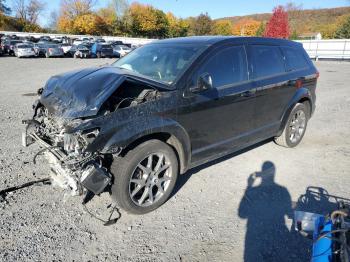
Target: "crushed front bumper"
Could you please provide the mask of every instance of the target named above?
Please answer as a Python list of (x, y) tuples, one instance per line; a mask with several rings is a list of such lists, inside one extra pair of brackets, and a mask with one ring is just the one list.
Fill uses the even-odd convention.
[(76, 159), (69, 158), (61, 146), (53, 146), (49, 144), (41, 138), (34, 132), (28, 132), (29, 126), (33, 124), (33, 120), (23, 121), (26, 125), (24, 132), (22, 134), (22, 144), (26, 147), (35, 142), (39, 144), (42, 148), (34, 157), (33, 161), (35, 164), (36, 157), (41, 153), (43, 153), (49, 164), (51, 169), (51, 177), (53, 184), (58, 186), (69, 192), (71, 196), (82, 195), (87, 190), (95, 194), (99, 194), (103, 192), (107, 186), (111, 184), (112, 176), (107, 170), (99, 164), (98, 159), (96, 155), (90, 155)]

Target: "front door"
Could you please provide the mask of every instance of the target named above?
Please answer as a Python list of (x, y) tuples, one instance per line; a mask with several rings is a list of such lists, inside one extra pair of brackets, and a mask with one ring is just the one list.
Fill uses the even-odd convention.
[[(229, 151), (236, 147), (248, 142), (249, 132), (254, 124), (253, 114), (254, 112), (255, 90), (253, 84), (249, 78), (245, 47), (241, 46), (226, 45), (217, 48), (209, 53), (200, 64), (193, 74), (188, 88), (184, 94), (184, 98), (190, 106), (190, 110), (182, 114), (178, 112), (179, 121), (183, 124), (190, 136), (192, 149), (192, 162), (195, 163)], [(212, 80), (212, 88), (194, 93), (189, 91), (198, 84), (198, 78), (203, 75), (209, 75)]]

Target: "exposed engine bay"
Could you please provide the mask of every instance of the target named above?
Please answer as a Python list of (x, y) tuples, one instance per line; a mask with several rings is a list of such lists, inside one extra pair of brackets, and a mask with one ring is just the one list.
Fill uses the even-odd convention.
[[(33, 161), (41, 154), (44, 154), (50, 165), (52, 173), (51, 176), (53, 184), (60, 186), (72, 195), (81, 195), (85, 192), (99, 194), (106, 190), (113, 181), (113, 176), (109, 170), (109, 163), (113, 153), (117, 155), (121, 152), (122, 148), (116, 148), (107, 153), (88, 150), (88, 146), (97, 138), (100, 132), (100, 128), (96, 127), (87, 129), (79, 129), (80, 126), (100, 117), (103, 117), (119, 110), (131, 107), (136, 107), (141, 104), (157, 99), (161, 96), (161, 92), (146, 83), (130, 78), (124, 78), (122, 82), (118, 84), (114, 91), (105, 101), (101, 102), (94, 116), (82, 114), (82, 117), (72, 118), (63, 117), (61, 112), (65, 112), (64, 106), (71, 105), (71, 107), (77, 105), (67, 100), (72, 96), (65, 94), (64, 103), (60, 101), (58, 96), (53, 98), (52, 92), (45, 94), (47, 87), (38, 90), (39, 98), (33, 106), (34, 114), (32, 119), (23, 121), (26, 126), (22, 139), (23, 146), (27, 146), (37, 141), (42, 148), (36, 155)], [(42, 97), (46, 96), (51, 96), (50, 105), (47, 107), (47, 101)], [(61, 106), (64, 109), (58, 110), (52, 110)], [(63, 92), (54, 87), (53, 91)], [(79, 110), (83, 111), (80, 107)]]

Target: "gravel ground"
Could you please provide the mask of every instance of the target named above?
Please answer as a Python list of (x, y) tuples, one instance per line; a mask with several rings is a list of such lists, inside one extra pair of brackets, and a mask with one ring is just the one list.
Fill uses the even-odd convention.
[[(121, 217), (116, 224), (108, 227), (104, 226), (84, 211), (80, 197), (64, 198), (62, 190), (46, 185), (38, 185), (19, 190), (6, 196), (5, 200), (0, 201), (0, 261), (234, 261), (309, 261), (311, 242), (292, 232), (292, 219), (294, 208), (322, 213), (335, 207), (334, 198), (326, 195), (327, 193), (341, 197), (348, 197), (350, 160), (350, 95), (349, 82), (350, 62), (317, 62), (320, 73), (316, 113), (310, 122), (303, 141), (296, 149), (288, 149), (277, 146), (272, 142), (268, 142), (241, 153), (229, 156), (191, 171), (181, 177), (174, 194), (167, 203), (152, 213), (141, 216), (129, 215), (121, 210)], [(39, 164), (34, 166), (31, 161), (38, 147), (34, 146), (27, 148), (21, 147), (21, 120), (29, 114), (36, 90), (52, 75), (70, 70), (112, 62), (108, 59), (75, 60), (71, 59), (20, 59), (0, 56), (0, 189), (48, 176), (48, 170), (44, 161), (39, 160)], [(108, 217), (109, 195), (93, 198), (88, 208), (103, 217)], [(308, 186), (322, 194), (317, 197), (307, 191)], [(255, 172), (257, 179), (248, 179)]]

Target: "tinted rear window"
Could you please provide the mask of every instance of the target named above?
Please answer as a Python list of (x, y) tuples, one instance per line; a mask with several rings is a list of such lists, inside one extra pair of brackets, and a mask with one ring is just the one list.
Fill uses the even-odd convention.
[(251, 56), (253, 68), (253, 78), (257, 78), (267, 77), (286, 72), (285, 71), (285, 67), (281, 51), (278, 46), (271, 46), (255, 45), (251, 45)]
[(286, 63), (286, 67), (287, 71), (291, 71), (301, 69), (308, 67), (308, 62), (302, 52), (303, 51), (296, 48), (286, 47), (282, 47), (282, 49), (284, 53)]

